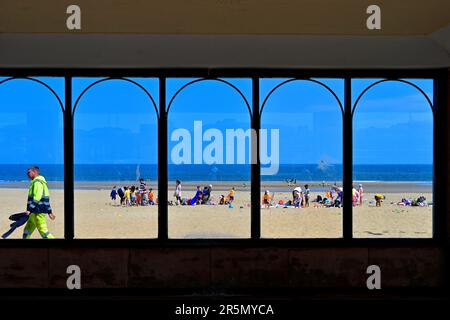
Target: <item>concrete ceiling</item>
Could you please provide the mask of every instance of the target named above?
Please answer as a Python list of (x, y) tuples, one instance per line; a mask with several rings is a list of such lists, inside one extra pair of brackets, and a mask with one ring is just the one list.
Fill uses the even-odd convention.
[[(82, 33), (108, 33), (214, 35), (329, 35), (399, 36), (428, 35), (450, 25), (450, 0), (444, 0), (263, 0), (94, 0), (19, 0), (0, 0), (0, 33), (75, 33), (66, 29), (66, 7), (71, 4), (80, 5), (82, 12)], [(373, 31), (366, 29), (366, 9), (371, 3), (381, 6), (382, 20), (382, 29)]]
[[(36, 67), (57, 68), (181, 68), (185, 67), (218, 68), (375, 68), (446, 68), (450, 66), (450, 0), (219, 0), (38, 0), (0, 0), (0, 68), (32, 68)], [(74, 2), (82, 8), (82, 31), (71, 31), (66, 28), (66, 7)], [(369, 31), (366, 27), (366, 7), (372, 3), (381, 6), (382, 29)]]

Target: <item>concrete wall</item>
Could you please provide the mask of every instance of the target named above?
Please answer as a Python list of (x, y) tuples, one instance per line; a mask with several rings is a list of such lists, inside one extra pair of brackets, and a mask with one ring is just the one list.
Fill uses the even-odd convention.
[(201, 248), (184, 247), (180, 248), (80, 248), (61, 249), (55, 248), (0, 249), (0, 288), (66, 288), (66, 267), (74, 263), (82, 268), (82, 288), (178, 288), (215, 291), (265, 288), (302, 290), (307, 289), (366, 289), (366, 267), (372, 264), (379, 265), (382, 271), (382, 289), (415, 288), (437, 288), (443, 286), (444, 276), (444, 253), (438, 248), (270, 248), (205, 247)]

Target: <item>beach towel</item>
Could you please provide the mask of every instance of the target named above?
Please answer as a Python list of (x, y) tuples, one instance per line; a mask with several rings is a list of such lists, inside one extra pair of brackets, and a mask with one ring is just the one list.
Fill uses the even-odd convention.
[(11, 235), (17, 228), (23, 225), (28, 221), (29, 217), (25, 212), (21, 212), (23, 213), (18, 213), (14, 214), (9, 217), (9, 220), (14, 221), (10, 226), (12, 228), (2, 235), (2, 238), (5, 239)]

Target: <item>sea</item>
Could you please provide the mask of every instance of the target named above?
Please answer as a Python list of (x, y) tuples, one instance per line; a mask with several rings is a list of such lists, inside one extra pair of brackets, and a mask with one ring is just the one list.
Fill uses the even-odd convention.
[[(355, 181), (380, 182), (414, 182), (430, 184), (433, 179), (433, 166), (429, 164), (384, 164), (380, 165), (366, 164), (359, 164), (353, 166), (353, 176)], [(76, 182), (136, 181), (141, 177), (149, 181), (157, 181), (157, 164), (75, 164), (74, 169), (74, 177)], [(250, 181), (250, 165), (178, 165), (168, 164), (169, 180), (194, 181)], [(262, 175), (262, 181), (287, 181), (291, 180), (304, 181), (329, 182), (342, 181), (342, 165), (336, 164), (329, 164), (325, 166), (321, 164), (281, 164), (276, 175)], [(12, 182), (27, 181), (26, 171), (29, 165), (25, 164), (0, 164), (0, 184), (8, 184)], [(64, 168), (62, 164), (40, 164), (42, 173), (48, 181), (64, 181)]]

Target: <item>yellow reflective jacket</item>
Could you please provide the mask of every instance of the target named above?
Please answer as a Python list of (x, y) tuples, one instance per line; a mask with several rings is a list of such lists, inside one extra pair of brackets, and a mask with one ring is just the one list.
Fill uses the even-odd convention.
[(39, 175), (31, 181), (29, 188), (27, 203), (27, 211), (34, 213), (48, 213), (46, 214), (52, 213), (52, 210), (50, 204), (49, 192), (46, 181), (44, 177)]

